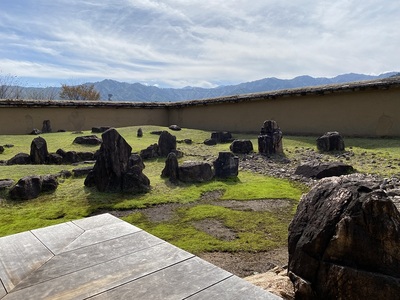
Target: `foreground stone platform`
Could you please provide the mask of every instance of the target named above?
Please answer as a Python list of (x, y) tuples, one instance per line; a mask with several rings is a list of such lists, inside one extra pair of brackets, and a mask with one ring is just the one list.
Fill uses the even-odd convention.
[(0, 238), (0, 299), (8, 300), (13, 299), (160, 299), (281, 299), (231, 274), (136, 227), (109, 214), (103, 214), (92, 217), (34, 230)]

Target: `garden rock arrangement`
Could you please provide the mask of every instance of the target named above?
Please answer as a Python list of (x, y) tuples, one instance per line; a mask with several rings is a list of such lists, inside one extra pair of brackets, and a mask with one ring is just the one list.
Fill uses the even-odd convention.
[(167, 157), (164, 168), (160, 177), (167, 178), (172, 182), (177, 184), (178, 180), (184, 182), (206, 182), (211, 180), (215, 177), (221, 178), (238, 177), (239, 158), (230, 152), (220, 152), (218, 158), (213, 163), (213, 165), (207, 162), (191, 161), (187, 161), (180, 165), (179, 166), (176, 154), (172, 152)]
[(81, 162), (86, 161), (94, 161), (96, 154), (91, 152), (86, 152), (66, 151), (59, 149), (54, 153), (49, 153), (47, 148), (47, 144), (46, 140), (41, 137), (37, 137), (32, 141), (31, 146), (30, 154), (24, 153), (19, 153), (13, 157), (9, 159), (6, 163), (8, 165), (15, 165), (38, 164), (72, 164)]
[(92, 171), (88, 175), (85, 180), (85, 186), (91, 187), (95, 187), (102, 192), (124, 192), (138, 193), (150, 191), (150, 180), (142, 173), (143, 167), (134, 159), (130, 159), (132, 149), (128, 143), (125, 140), (115, 129), (111, 128), (102, 134), (102, 138), (103, 142), (98, 153), (96, 161)]
[(27, 176), (19, 180), (16, 185), (15, 185), (10, 189), (9, 194), (10, 198), (14, 200), (26, 200), (33, 199), (38, 197), (40, 193), (53, 191), (57, 189), (58, 185), (57, 177), (54, 175), (48, 175), (40, 176), (35, 175), (31, 176)]
[(275, 121), (271, 120), (265, 120), (258, 137), (258, 149), (259, 153), (260, 153), (269, 157), (269, 156), (277, 154), (283, 154), (282, 136), (282, 132)]
[(398, 200), (400, 193), (399, 183), (395, 179), (382, 181), (371, 176), (359, 174), (352, 174), (346, 176), (321, 179), (307, 195), (303, 196), (289, 228), (288, 248), (289, 252), (289, 275), (295, 286), (296, 299), (397, 299), (400, 294), (400, 213), (392, 200)]
[(324, 152), (339, 151), (343, 151), (345, 150), (345, 146), (344, 141), (340, 134), (338, 132), (334, 131), (335, 132), (328, 132), (323, 135), (317, 139), (317, 147), (319, 151)]
[(353, 171), (353, 167), (349, 165), (342, 162), (325, 162), (321, 163), (315, 160), (314, 161), (306, 162), (302, 164), (297, 167), (294, 174), (303, 176), (308, 178), (312, 178), (319, 179), (327, 177), (338, 176), (349, 174)]

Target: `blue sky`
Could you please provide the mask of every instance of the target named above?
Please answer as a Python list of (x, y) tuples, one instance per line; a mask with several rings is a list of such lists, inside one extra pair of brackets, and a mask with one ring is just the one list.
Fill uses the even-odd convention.
[(188, 86), (213, 87), (224, 84), (235, 84), (267, 77), (290, 78), (301, 75), (332, 77), (340, 74), (352, 72), (377, 75), (389, 71), (400, 71), (400, 33), (400, 1), (396, 0), (338, 0), (334, 1), (290, 0), (244, 0), (204, 1), (168, 0), (164, 1), (144, 0), (48, 0), (0, 0), (0, 76), (7, 74), (15, 75), (26, 86), (43, 86), (111, 79), (133, 83), (137, 82), (164, 87), (181, 87)]

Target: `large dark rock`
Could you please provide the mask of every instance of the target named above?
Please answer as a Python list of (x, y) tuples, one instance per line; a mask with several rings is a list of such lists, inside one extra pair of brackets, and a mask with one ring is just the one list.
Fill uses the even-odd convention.
[(234, 153), (241, 154), (247, 154), (253, 152), (253, 145), (251, 141), (249, 140), (234, 140), (230, 146), (230, 150)]
[(49, 163), (47, 164), (52, 164), (59, 165), (63, 163), (63, 157), (60, 155), (56, 153), (49, 153), (47, 162)]
[(282, 136), (282, 132), (276, 122), (272, 120), (267, 120), (263, 122), (263, 126), (258, 137), (258, 152), (264, 155), (269, 156), (277, 154), (283, 154)]
[(337, 151), (343, 151), (345, 150), (345, 146), (344, 141), (340, 134), (337, 132), (327, 132), (322, 136), (317, 139), (317, 146), (318, 150), (322, 152)]
[(215, 140), (218, 143), (229, 143), (233, 141), (233, 138), (231, 133), (226, 131), (220, 131), (218, 132), (212, 132), (211, 135), (211, 139)]
[(19, 153), (7, 161), (7, 165), (23, 165), (30, 164), (31, 162), (31, 158), (29, 154), (25, 153)]
[(30, 135), (38, 135), (43, 133), (39, 130), (40, 129), (35, 128), (30, 132)]
[(289, 227), (289, 237), (288, 241), (289, 259), (288, 273), (295, 285), (296, 299), (397, 299), (400, 294), (400, 213), (392, 201), (393, 197), (385, 189), (385, 183), (372, 177), (359, 174), (352, 174), (345, 176), (322, 179), (308, 194), (302, 197), (296, 213)]
[(48, 154), (47, 144), (46, 140), (41, 137), (37, 137), (33, 141), (32, 140), (30, 153), (31, 161), (34, 164), (45, 164), (47, 161), (49, 153)]
[(204, 144), (208, 146), (210, 146), (217, 145), (217, 141), (213, 139), (206, 139), (205, 141), (204, 139)]
[(92, 171), (88, 175), (85, 181), (85, 186), (96, 186), (99, 191), (104, 192), (144, 192), (149, 190), (150, 186), (150, 181), (142, 172), (142, 167), (137, 164), (133, 164), (130, 160), (132, 148), (130, 146), (125, 140), (115, 129), (111, 128), (102, 134), (102, 138), (103, 142), (97, 155), (97, 159)]
[(175, 125), (171, 125), (170, 124), (169, 129), (175, 131), (180, 131), (181, 130), (181, 126), (180, 128), (179, 126), (174, 124)]
[(294, 174), (299, 175), (309, 178), (314, 178), (319, 179), (327, 177), (346, 175), (351, 173), (354, 171), (353, 167), (344, 163), (340, 162), (324, 162), (322, 163), (318, 161), (312, 161), (299, 165), (296, 169)]
[(214, 173), (210, 164), (206, 162), (201, 162), (187, 161), (182, 164), (178, 169), (178, 179), (184, 182), (205, 182), (209, 181), (214, 177)]
[(141, 170), (145, 169), (145, 165), (140, 155), (136, 154), (131, 154), (131, 156), (129, 158), (128, 164), (129, 168), (133, 168), (134, 166), (138, 166)]
[(154, 158), (159, 157), (159, 149), (158, 144), (153, 144), (147, 147), (147, 148), (140, 151), (140, 156), (143, 160), (150, 159)]
[(123, 176), (122, 189), (124, 192), (135, 193), (144, 193), (149, 191), (150, 189), (150, 181), (147, 176), (146, 176), (142, 173), (142, 169), (140, 165), (134, 165), (128, 169), (128, 172)]
[(215, 172), (215, 176), (221, 178), (237, 177), (238, 173), (239, 162), (239, 158), (230, 152), (219, 152), (219, 155), (217, 159), (213, 162)]
[(43, 122), (42, 129), (42, 133), (51, 133), (52, 131), (51, 124), (50, 120), (44, 120)]
[(89, 166), (87, 167), (76, 168), (74, 169), (72, 171), (74, 177), (79, 177), (86, 176), (93, 170), (93, 166)]
[(159, 153), (161, 157), (165, 157), (170, 153), (176, 151), (177, 144), (176, 139), (176, 137), (168, 132), (169, 131), (163, 131), (160, 136), (158, 142)]
[(102, 133), (111, 128), (110, 126), (101, 126), (97, 127), (92, 127), (92, 133)]
[(162, 169), (161, 177), (166, 178), (170, 178), (168, 179), (172, 182), (176, 182), (178, 179), (178, 172), (179, 168), (178, 161), (177, 157), (175, 153), (171, 152), (172, 153), (169, 153), (165, 162), (165, 166), (163, 170)]
[(9, 194), (10, 198), (14, 200), (26, 200), (33, 199), (38, 197), (41, 191), (42, 183), (41, 177), (39, 176), (28, 176), (23, 178), (22, 178), (18, 181), (16, 185), (10, 189)]
[(37, 198), (42, 192), (46, 192), (53, 191), (58, 187), (58, 182), (56, 176), (52, 175), (48, 175), (40, 176), (34, 175), (32, 176), (27, 176), (18, 180), (17, 184), (10, 189), (9, 194), (10, 198), (14, 200), (27, 200)]
[(91, 135), (87, 136), (80, 136), (75, 138), (73, 142), (73, 143), (85, 145), (100, 145), (102, 142), (102, 140), (95, 135)]
[(41, 175), (42, 184), (41, 188), (41, 192), (51, 192), (56, 190), (58, 186), (58, 184), (57, 177), (54, 175), (43, 175), (42, 177)]
[(3, 145), (2, 147), (0, 144), (0, 154), (2, 154), (3, 153), (5, 149)]

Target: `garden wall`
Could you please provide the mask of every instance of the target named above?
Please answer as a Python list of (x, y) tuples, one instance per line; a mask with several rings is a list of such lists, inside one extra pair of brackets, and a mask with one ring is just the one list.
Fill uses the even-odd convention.
[(236, 132), (258, 132), (264, 120), (269, 119), (276, 120), (285, 134), (306, 134), (319, 135), (327, 131), (335, 130), (346, 136), (393, 136), (400, 137), (400, 77), (375, 81), (368, 81), (349, 84), (284, 90), (274, 92), (251, 94), (177, 103), (91, 102), (61, 101), (24, 101), (0, 100), (0, 134), (20, 134), (29, 133), (34, 128), (41, 129), (43, 120), (50, 120), (54, 131), (61, 129), (74, 131), (90, 129), (95, 126), (111, 126), (118, 127), (134, 125), (155, 125), (166, 126), (174, 124), (184, 127), (208, 130), (226, 130)]

